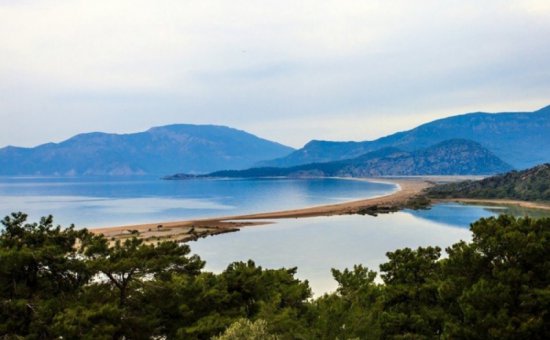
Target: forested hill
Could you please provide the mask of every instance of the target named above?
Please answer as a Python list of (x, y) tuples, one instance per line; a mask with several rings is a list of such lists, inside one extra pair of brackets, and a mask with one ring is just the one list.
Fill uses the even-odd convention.
[(432, 197), (437, 198), (466, 198), (511, 199), (531, 201), (545, 201), (550, 202), (550, 163), (546, 163), (523, 171), (514, 171), (491, 177), (478, 181), (467, 181), (440, 185), (428, 189), (427, 194)]
[(532, 112), (496, 113), (485, 113), (479, 112), (453, 116), (432, 121), (410, 130), (397, 133), (371, 141), (353, 142), (343, 142), (316, 140), (311, 141), (302, 148), (284, 157), (266, 162), (262, 162), (257, 166), (288, 167), (311, 163), (335, 161), (354, 158), (366, 153), (386, 147), (396, 147), (405, 151), (414, 151), (450, 139), (468, 139), (479, 143), (504, 161), (510, 164), (515, 168), (522, 169), (550, 161), (550, 133), (550, 106)]
[(8, 147), (0, 148), (0, 175), (58, 175), (62, 176), (85, 175), (164, 175), (180, 171), (195, 173), (201, 173), (224, 169), (243, 169), (251, 166), (260, 160), (283, 156), (291, 152), (292, 148), (255, 136), (247, 132), (223, 126), (205, 125), (178, 124), (152, 128), (143, 132), (128, 134), (113, 134), (96, 132), (77, 135), (60, 143), (49, 143), (32, 148)]
[[(237, 171), (218, 171), (202, 177), (312, 177), (355, 177), (388, 176), (429, 175), (470, 175), (491, 174), (509, 171), (511, 167), (477, 143), (466, 140), (448, 140), (425, 149), (409, 152), (394, 148), (384, 148), (350, 160), (322, 163), (316, 163), (286, 168), (254, 168)], [(175, 175), (166, 179), (184, 179), (190, 177), (186, 175)]]

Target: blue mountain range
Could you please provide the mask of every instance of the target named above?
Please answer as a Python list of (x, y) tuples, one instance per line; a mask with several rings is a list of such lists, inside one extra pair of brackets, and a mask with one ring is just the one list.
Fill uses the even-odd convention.
[(50, 143), (31, 148), (14, 147), (10, 146), (0, 149), (0, 175), (53, 175), (68, 176), (95, 175), (163, 175), (183, 171), (191, 173), (202, 173), (222, 169), (241, 169), (249, 167), (262, 160), (284, 156), (292, 152), (292, 148), (257, 137), (249, 133), (224, 126), (179, 124), (152, 128), (144, 132), (125, 134), (92, 133), (80, 134), (60, 143)]
[[(66, 176), (99, 175), (154, 175), (163, 176), (176, 173), (197, 174), (210, 173), (219, 170), (239, 170), (253, 167), (286, 168), (304, 165), (359, 159), (366, 154), (395, 152), (392, 156), (403, 155), (402, 161), (377, 158), (379, 165), (375, 170), (370, 160), (370, 175), (378, 174), (456, 172), (457, 168), (438, 164), (433, 155), (428, 163), (416, 164), (423, 159), (421, 152), (440, 143), (455, 140), (445, 145), (442, 150), (456, 149), (459, 145), (469, 150), (453, 157), (454, 166), (464, 166), (460, 172), (493, 173), (498, 169), (504, 170), (510, 167), (521, 169), (550, 161), (550, 106), (533, 112), (495, 113), (472, 113), (436, 120), (407, 131), (400, 132), (371, 141), (355, 142), (344, 142), (313, 140), (298, 150), (260, 138), (244, 131), (222, 126), (181, 124), (156, 127), (143, 132), (127, 134), (112, 134), (99, 132), (80, 134), (60, 143), (49, 143), (30, 148), (9, 146), (0, 149), (0, 175), (9, 176), (21, 175)], [(366, 169), (348, 162), (346, 169), (340, 169), (340, 174), (352, 173), (359, 174)], [(471, 152), (480, 157), (478, 164), (461, 165), (460, 157), (473, 160)], [(405, 159), (412, 163), (407, 171)], [(324, 171), (329, 169), (334, 164), (323, 167)]]
[(423, 149), (410, 152), (393, 147), (389, 147), (370, 152), (356, 158), (330, 162), (308, 164), (290, 167), (262, 167), (243, 170), (231, 170), (219, 171), (204, 175), (178, 174), (164, 178), (169, 179), (183, 179), (209, 177), (231, 177), (235, 178), (258, 177), (358, 177), (393, 176), (440, 175), (486, 175), (510, 171), (512, 167), (504, 162), (478, 143), (469, 140), (457, 139), (451, 139)]
[[(371, 141), (355, 142), (342, 142), (315, 140), (308, 143), (302, 148), (284, 157), (268, 161), (258, 163), (257, 166), (266, 167), (286, 167), (304, 164), (326, 162), (355, 158), (369, 152), (388, 147), (395, 147), (405, 151), (412, 151), (422, 149), (450, 139), (467, 139), (479, 143), (504, 161), (519, 169), (527, 168), (539, 164), (550, 161), (550, 105), (537, 111), (531, 112), (499, 113), (472, 113), (448, 117), (427, 123), (410, 130), (397, 133)], [(382, 117), (379, 124), (383, 124)]]

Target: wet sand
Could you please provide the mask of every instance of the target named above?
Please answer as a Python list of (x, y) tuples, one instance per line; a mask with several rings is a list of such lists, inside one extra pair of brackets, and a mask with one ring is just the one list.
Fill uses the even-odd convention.
[(169, 240), (186, 241), (195, 240), (201, 237), (236, 231), (242, 227), (254, 226), (273, 223), (269, 221), (250, 221), (254, 220), (268, 220), (284, 218), (298, 218), (350, 214), (356, 213), (366, 208), (379, 207), (392, 207), (402, 205), (411, 198), (421, 193), (424, 189), (434, 184), (428, 177), (414, 177), (412, 178), (389, 179), (384, 178), (364, 179), (370, 181), (397, 184), (398, 190), (388, 195), (360, 200), (335, 204), (310, 207), (299, 209), (252, 214), (220, 217), (196, 220), (175, 221), (123, 226), (94, 228), (89, 230), (97, 234), (102, 234), (112, 241), (125, 239), (137, 236), (148, 242), (155, 242), (163, 240)]
[(514, 206), (531, 209), (550, 210), (550, 203), (514, 200), (502, 199), (480, 199), (458, 198), (452, 198), (450, 199), (441, 199), (431, 200), (435, 203), (442, 202), (454, 202), (470, 204), (485, 204), (501, 206)]
[(319, 206), (299, 209), (244, 215), (239, 216), (235, 219), (244, 219), (248, 220), (263, 219), (295, 218), (351, 214), (356, 213), (360, 210), (370, 207), (379, 206), (397, 206), (403, 204), (409, 199), (421, 193), (426, 188), (434, 184), (423, 178), (413, 178), (409, 179), (368, 179), (369, 181), (390, 183), (398, 185), (398, 190), (388, 195), (353, 201), (336, 204)]

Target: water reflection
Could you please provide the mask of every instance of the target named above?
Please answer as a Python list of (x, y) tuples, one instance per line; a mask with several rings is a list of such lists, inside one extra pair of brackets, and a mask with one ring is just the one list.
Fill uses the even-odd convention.
[(425, 219), (416, 217), (408, 212), (400, 212), (376, 217), (355, 215), (280, 220), (275, 224), (265, 226), (245, 228), (236, 233), (226, 234), (199, 240), (190, 244), (193, 251), (201, 256), (207, 263), (207, 269), (216, 272), (221, 272), (231, 262), (252, 259), (258, 264), (268, 268), (291, 267), (298, 267), (298, 278), (309, 280), (311, 286), (316, 295), (336, 289), (336, 282), (331, 278), (330, 268), (351, 268), (355, 264), (361, 264), (378, 271), (378, 264), (385, 262), (385, 253), (399, 248), (435, 245), (446, 247), (460, 240), (470, 240), (470, 231), (464, 228), (456, 228)]
[(323, 179), (247, 179), (164, 181), (153, 178), (0, 178), (0, 215), (4, 216), (15, 211), (28, 212), (30, 220), (36, 220), (42, 216), (52, 214), (56, 222), (65, 225), (74, 223), (79, 227), (90, 227), (131, 224), (221, 216), (289, 209), (341, 202), (349, 200), (388, 194), (397, 188), (393, 185), (353, 180)]
[(510, 211), (501, 207), (474, 206), (448, 203), (434, 206), (431, 210), (407, 211), (379, 215), (378, 217), (354, 215), (277, 220), (275, 224), (265, 226), (244, 228), (239, 232), (215, 236), (190, 243), (193, 252), (198, 254), (207, 262), (206, 269), (216, 272), (222, 272), (230, 262), (252, 259), (258, 264), (266, 268), (298, 267), (298, 277), (303, 280), (307, 279), (316, 296), (336, 289), (336, 282), (332, 279), (330, 268), (341, 269), (350, 268), (355, 264), (361, 264), (377, 271), (380, 264), (386, 261), (386, 252), (406, 247), (432, 246), (447, 247), (461, 240), (471, 240), (471, 234), (468, 228), (471, 223), (483, 217), (487, 217)]
[(526, 216), (537, 217), (550, 217), (550, 211), (546, 210), (531, 209), (511, 206), (481, 205), (476, 205), (456, 203), (445, 203), (438, 204), (427, 210), (405, 210), (416, 217), (432, 221), (449, 226), (461, 228), (468, 228), (470, 224), (480, 218), (503, 214), (507, 214), (519, 217)]

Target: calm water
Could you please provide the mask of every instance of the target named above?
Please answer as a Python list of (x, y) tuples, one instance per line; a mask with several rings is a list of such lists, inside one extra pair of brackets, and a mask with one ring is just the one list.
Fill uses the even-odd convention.
[[(384, 253), (405, 247), (432, 246), (447, 247), (461, 240), (467, 241), (471, 239), (469, 224), (482, 217), (487, 217), (509, 211), (505, 208), (452, 204), (435, 205), (431, 210), (413, 211), (405, 211), (389, 214), (383, 214), (376, 217), (356, 215), (277, 220), (276, 224), (245, 228), (238, 232), (220, 235), (199, 240), (190, 244), (193, 251), (201, 256), (207, 263), (206, 268), (214, 272), (221, 272), (231, 262), (252, 259), (258, 264), (267, 268), (298, 267), (298, 277), (309, 282), (316, 296), (329, 291), (334, 291), (337, 286), (331, 275), (330, 268), (352, 268), (354, 264), (362, 264), (373, 270), (378, 271), (378, 266), (387, 260)], [(524, 210), (516, 213), (523, 215), (528, 211)]]
[(34, 220), (52, 213), (56, 223), (67, 225), (74, 223), (79, 227), (96, 227), (176, 220), (214, 216), (223, 216), (247, 213), (271, 211), (334, 203), (386, 194), (395, 190), (394, 185), (352, 180), (322, 179), (249, 179), (165, 181), (154, 178), (0, 178), (0, 213), (2, 217), (14, 211), (22, 211), (29, 214), (29, 220)]
[[(393, 185), (353, 180), (324, 179), (210, 180), (164, 181), (153, 178), (67, 178), (0, 178), (0, 215), (4, 216), (14, 211), (23, 211), (29, 214), (31, 222), (49, 214), (54, 215), (56, 223), (64, 225), (74, 223), (79, 227), (103, 226), (188, 219), (212, 216), (223, 216), (288, 209), (333, 203), (388, 194), (397, 188)], [(331, 278), (330, 268), (350, 268), (355, 264), (362, 264), (376, 271), (385, 260), (385, 253), (399, 248), (437, 245), (444, 248), (460, 240), (470, 240), (469, 224), (481, 217), (491, 216), (508, 210), (499, 207), (469, 206), (454, 204), (442, 204), (429, 210), (401, 212), (377, 216), (342, 216), (279, 220), (274, 224), (258, 227), (244, 228), (240, 231), (199, 240), (190, 244), (193, 251), (207, 261), (206, 270), (220, 272), (232, 262), (252, 259), (266, 268), (298, 267), (298, 277), (308, 280), (316, 295), (336, 289), (336, 282)], [(514, 215), (524, 215), (525, 210), (513, 210)]]

